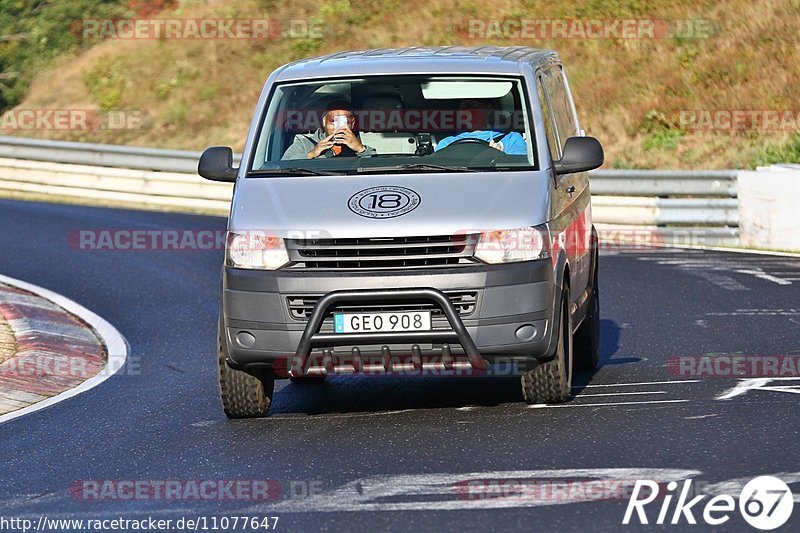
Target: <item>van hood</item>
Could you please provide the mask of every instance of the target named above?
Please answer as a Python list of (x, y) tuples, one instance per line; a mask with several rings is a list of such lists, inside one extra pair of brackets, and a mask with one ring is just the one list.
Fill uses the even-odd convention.
[(281, 237), (298, 238), (342, 238), (447, 235), (484, 230), (507, 229), (538, 225), (547, 222), (550, 198), (549, 173), (541, 171), (387, 174), (352, 176), (250, 177), (237, 179), (228, 228), (233, 231), (264, 230)]

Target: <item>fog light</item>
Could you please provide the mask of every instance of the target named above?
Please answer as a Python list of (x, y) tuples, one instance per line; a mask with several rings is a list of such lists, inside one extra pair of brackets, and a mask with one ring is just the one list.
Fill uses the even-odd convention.
[(527, 324), (520, 327), (516, 330), (515, 335), (519, 340), (524, 341), (530, 341), (536, 336), (537, 330), (535, 326), (530, 324)]
[(249, 332), (245, 331), (241, 331), (236, 335), (236, 340), (239, 345), (244, 348), (251, 348), (255, 345), (256, 339), (254, 335)]

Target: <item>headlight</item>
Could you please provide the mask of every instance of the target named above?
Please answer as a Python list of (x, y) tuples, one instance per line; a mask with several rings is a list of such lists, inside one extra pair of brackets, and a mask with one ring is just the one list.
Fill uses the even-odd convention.
[(283, 238), (269, 235), (262, 231), (229, 232), (227, 234), (225, 261), (227, 266), (250, 269), (276, 270), (290, 262)]
[(475, 249), (475, 258), (490, 264), (497, 264), (529, 261), (549, 257), (549, 249), (548, 234), (545, 226), (536, 228), (530, 227), (507, 230), (499, 230), (480, 233), (480, 237)]

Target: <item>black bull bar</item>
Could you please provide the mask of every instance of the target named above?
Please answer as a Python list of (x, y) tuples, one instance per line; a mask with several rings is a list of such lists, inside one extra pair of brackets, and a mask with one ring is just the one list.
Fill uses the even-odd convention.
[[(352, 352), (354, 370), (358, 371), (362, 370), (358, 345), (383, 345), (384, 365), (386, 371), (391, 371), (391, 361), (389, 348), (386, 344), (412, 343), (412, 361), (419, 362), (421, 368), (418, 343), (442, 343), (442, 358), (445, 368), (452, 365), (448, 343), (457, 343), (461, 345), (472, 367), (479, 370), (485, 370), (488, 365), (479, 352), (451, 301), (441, 291), (431, 288), (415, 288), (411, 289), (369, 290), (345, 290), (333, 291), (320, 298), (313, 309), (297, 348), (291, 367), (292, 375), (302, 375), (313, 348), (348, 345), (354, 345)], [(378, 301), (390, 302), (421, 301), (432, 302), (441, 309), (448, 321), (451, 329), (445, 330), (333, 334), (320, 333), (320, 328), (329, 309), (336, 305), (344, 303), (363, 303)], [(333, 370), (332, 354), (327, 348), (323, 353), (324, 367), (330, 374)]]

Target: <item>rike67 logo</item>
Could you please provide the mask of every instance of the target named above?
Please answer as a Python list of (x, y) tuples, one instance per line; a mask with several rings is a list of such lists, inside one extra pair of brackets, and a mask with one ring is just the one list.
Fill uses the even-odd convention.
[[(714, 496), (698, 506), (708, 495), (702, 494), (692, 497), (692, 480), (685, 480), (679, 494), (677, 482), (673, 481), (667, 484), (665, 493), (664, 486), (650, 480), (636, 480), (622, 523), (626, 525), (631, 523), (650, 524), (645, 507), (660, 499), (661, 505), (654, 524), (697, 524), (696, 512), (707, 525), (717, 526), (726, 523), (737, 509), (745, 521), (753, 527), (762, 530), (773, 530), (785, 524), (791, 516), (794, 501), (792, 493), (786, 483), (776, 477), (768, 476), (760, 476), (748, 482), (743, 488), (738, 499), (738, 506), (735, 497), (726, 494)], [(677, 500), (673, 508), (673, 500)]]

